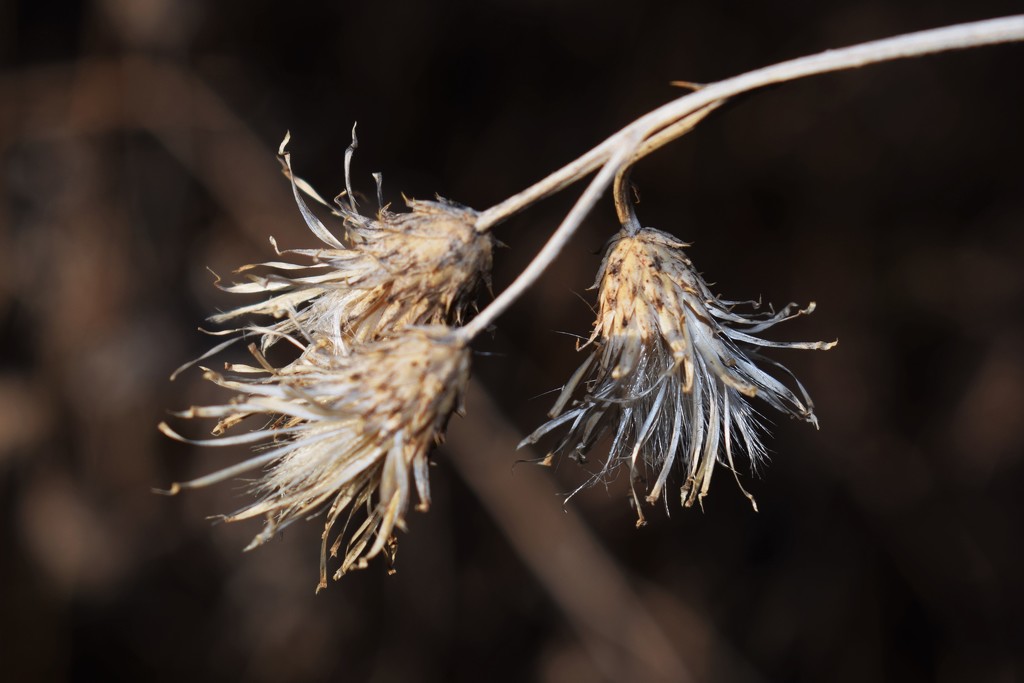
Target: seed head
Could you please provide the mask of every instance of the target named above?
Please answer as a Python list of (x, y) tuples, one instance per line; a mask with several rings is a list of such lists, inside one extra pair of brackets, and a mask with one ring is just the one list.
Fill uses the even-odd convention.
[[(164, 424), (160, 429), (174, 438), (204, 445), (256, 444), (260, 454), (238, 465), (190, 482), (174, 485), (169, 492), (206, 486), (261, 467), (266, 470), (251, 488), (258, 501), (224, 517), (227, 522), (265, 516), (265, 526), (248, 548), (259, 546), (288, 524), (326, 509), (319, 589), (326, 586), (327, 553), (337, 557), (341, 544), (346, 543), (343, 561), (334, 578), (363, 566), (382, 551), (392, 560), (396, 546), (395, 529), (403, 529), (414, 486), (421, 511), (429, 508), (428, 453), (442, 439), (449, 415), (458, 408), (469, 376), (470, 359), (465, 342), (446, 327), (407, 328), (388, 339), (356, 345), (343, 355), (322, 349), (310, 349), (285, 369), (272, 369), (255, 346), (250, 347), (261, 367), (229, 366), (231, 377), (207, 371), (207, 379), (239, 393), (235, 399), (223, 405), (193, 408), (179, 415), (187, 418), (202, 417), (219, 419), (213, 432), (216, 437), (249, 417), (262, 416), (268, 420), (263, 428), (244, 434), (196, 442), (182, 438)], [(367, 512), (350, 535), (345, 532), (360, 508)], [(347, 509), (345, 526), (331, 541), (332, 528)]]
[[(761, 362), (793, 377), (783, 366), (759, 356), (760, 347), (829, 349), (834, 343), (772, 342), (754, 336), (778, 323), (813, 311), (813, 303), (802, 310), (792, 303), (778, 312), (758, 311), (759, 303), (725, 301), (714, 295), (683, 252), (687, 244), (666, 233), (647, 227), (633, 234), (623, 230), (610, 243), (599, 273), (598, 315), (588, 344), (594, 348), (564, 387), (545, 424), (523, 441), (529, 444), (564, 424), (569, 428), (545, 461), (564, 454), (581, 461), (603, 436), (612, 438), (608, 455), (594, 481), (607, 476), (622, 464), (628, 465), (640, 522), (644, 522), (636, 486), (644, 486), (647, 502), (655, 503), (662, 495), (673, 465), (678, 462), (683, 474), (682, 501), (687, 508), (707, 494), (715, 464), (722, 459), (735, 474), (733, 447), (740, 444), (754, 464), (765, 456), (756, 413), (749, 400), (756, 396), (778, 411), (817, 425), (812, 404), (801, 384), (793, 378), (797, 394), (757, 364)], [(739, 312), (746, 305), (752, 312)]]
[(279, 319), (268, 326), (255, 325), (235, 331), (259, 334), (263, 352), (285, 335), (298, 334), (319, 345), (330, 345), (343, 351), (348, 344), (379, 340), (408, 325), (460, 324), (481, 282), (490, 287), (493, 237), (475, 229), (476, 211), (446, 200), (422, 201), (405, 199), (409, 212), (396, 213), (383, 206), (373, 218), (358, 213), (354, 200), (347, 205), (339, 197), (331, 211), (343, 221), (345, 241), (335, 236), (306, 205), (299, 188), (320, 201), (319, 195), (291, 174), (290, 160), (282, 145), (281, 160), (292, 183), (293, 193), (308, 227), (325, 246), (321, 248), (279, 251), (278, 255), (293, 255), (303, 262), (277, 261), (244, 266), (236, 272), (249, 274), (249, 281), (224, 287), (230, 293), (272, 295), (265, 300), (210, 317), (217, 324), (253, 315)]

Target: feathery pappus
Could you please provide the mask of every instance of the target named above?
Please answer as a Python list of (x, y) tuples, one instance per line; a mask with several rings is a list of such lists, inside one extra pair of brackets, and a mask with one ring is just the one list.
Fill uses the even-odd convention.
[[(344, 349), (347, 344), (376, 340), (410, 325), (461, 324), (482, 283), (489, 289), (494, 239), (489, 233), (475, 230), (476, 211), (444, 199), (430, 201), (405, 199), (409, 212), (394, 212), (382, 205), (373, 218), (359, 213), (348, 176), (348, 162), (356, 141), (353, 131), (353, 146), (346, 157), (346, 191), (330, 205), (307, 184), (293, 175), (286, 137), (278, 153), (282, 166), (291, 183), (295, 201), (310, 231), (324, 244), (321, 248), (277, 250), (277, 243), (271, 240), (278, 255), (299, 257), (297, 262), (279, 260), (244, 266), (235, 272), (247, 274), (249, 281), (222, 287), (235, 294), (269, 294), (269, 298), (209, 317), (212, 322), (221, 324), (256, 315), (277, 320), (267, 325), (252, 325), (216, 334), (258, 336), (264, 352), (284, 334), (300, 333), (309, 337), (309, 342)], [(303, 193), (341, 217), (344, 235), (337, 237), (306, 205)], [(230, 341), (215, 348), (211, 354), (225, 347)]]
[[(758, 303), (727, 301), (715, 296), (682, 250), (690, 245), (651, 227), (621, 231), (609, 244), (598, 274), (598, 309), (593, 331), (585, 345), (593, 348), (563, 388), (545, 423), (522, 442), (530, 445), (557, 428), (567, 428), (544, 462), (549, 464), (557, 455), (583, 460), (602, 437), (610, 437), (609, 453), (591, 483), (601, 480), (622, 465), (627, 465), (640, 525), (645, 521), (636, 487), (644, 486), (646, 502), (653, 503), (663, 496), (668, 478), (677, 464), (683, 476), (682, 503), (688, 507), (706, 497), (716, 463), (723, 461), (737, 476), (734, 455), (739, 446), (755, 464), (767, 454), (759, 434), (758, 416), (750, 401), (756, 396), (778, 411), (818, 426), (811, 401), (800, 382), (783, 366), (759, 355), (759, 348), (830, 349), (836, 342), (773, 342), (754, 336), (781, 322), (813, 311), (814, 303), (802, 309), (791, 303), (779, 311), (758, 311)], [(767, 366), (792, 378), (796, 392), (763, 368)], [(753, 496), (743, 491), (755, 506)]]
[[(251, 487), (258, 500), (222, 518), (230, 522), (265, 517), (265, 526), (246, 549), (262, 545), (291, 522), (325, 512), (319, 589), (326, 586), (328, 553), (333, 557), (345, 546), (337, 578), (383, 552), (392, 561), (396, 546), (395, 529), (403, 529), (414, 489), (420, 511), (429, 508), (428, 453), (442, 439), (450, 413), (461, 409), (461, 400), (469, 378), (470, 358), (466, 340), (446, 326), (404, 328), (387, 339), (356, 344), (345, 354), (317, 348), (308, 349), (297, 361), (279, 370), (269, 365), (255, 345), (249, 346), (259, 366), (230, 365), (230, 376), (206, 370), (206, 378), (237, 393), (234, 399), (221, 405), (192, 408), (177, 415), (184, 418), (217, 418), (213, 434), (219, 438), (198, 441), (184, 438), (163, 423), (159, 427), (168, 436), (189, 443), (210, 446), (253, 445), (258, 454), (242, 463), (189, 482), (174, 484), (168, 493), (211, 485), (257, 469), (264, 471)], [(223, 436), (229, 429), (249, 420), (263, 420), (263, 426), (242, 435)], [(347, 510), (343, 529), (331, 540), (332, 529)], [(365, 509), (365, 519), (355, 521), (359, 509)]]

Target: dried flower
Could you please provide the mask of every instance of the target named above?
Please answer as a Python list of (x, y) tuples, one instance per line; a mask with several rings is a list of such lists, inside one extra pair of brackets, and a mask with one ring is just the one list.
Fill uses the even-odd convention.
[[(422, 201), (405, 199), (410, 212), (395, 213), (382, 206), (374, 219), (360, 214), (349, 189), (348, 206), (338, 197), (331, 211), (343, 219), (346, 243), (336, 237), (307, 206), (299, 190), (327, 205), (308, 185), (292, 176), (289, 154), (284, 149), (286, 138), (280, 152), (282, 163), (292, 183), (294, 197), (310, 230), (324, 243), (325, 248), (278, 251), (279, 255), (290, 254), (305, 258), (307, 263), (276, 261), (245, 266), (236, 271), (250, 273), (250, 281), (224, 287), (226, 291), (239, 294), (270, 293), (269, 299), (210, 317), (212, 322), (221, 323), (252, 315), (271, 316), (280, 320), (266, 327), (252, 326), (233, 331), (260, 334), (263, 352), (283, 336), (298, 332), (311, 342), (344, 350), (347, 344), (377, 340), (409, 325), (460, 324), (481, 282), (490, 287), (493, 237), (475, 229), (476, 211), (446, 200)], [(256, 268), (277, 271), (261, 276), (251, 274)]]
[[(203, 445), (255, 444), (263, 452), (245, 462), (191, 482), (173, 485), (170, 492), (210, 485), (259, 468), (267, 468), (252, 488), (259, 500), (223, 518), (231, 522), (265, 515), (265, 528), (250, 544), (249, 549), (264, 543), (287, 524), (327, 508), (322, 544), (320, 588), (326, 586), (326, 554), (337, 555), (355, 511), (365, 506), (366, 517), (349, 537), (337, 578), (384, 551), (393, 560), (395, 545), (394, 529), (403, 529), (414, 485), (421, 511), (429, 507), (428, 452), (442, 439), (449, 415), (458, 408), (469, 376), (470, 359), (465, 340), (446, 327), (407, 328), (388, 339), (356, 345), (346, 355), (313, 348), (285, 369), (273, 369), (255, 346), (249, 346), (261, 367), (231, 366), (232, 378), (208, 371), (206, 377), (221, 386), (240, 392), (233, 401), (216, 406), (190, 408), (179, 416), (219, 419), (213, 433), (218, 436), (248, 417), (264, 416), (270, 420), (263, 428), (245, 434), (202, 441), (185, 440), (163, 423), (160, 429), (173, 438)], [(328, 546), (332, 528), (345, 510), (350, 510), (344, 528)]]
[(595, 479), (607, 476), (620, 465), (628, 463), (639, 522), (644, 523), (635, 487), (650, 471), (657, 475), (645, 498), (650, 503), (660, 499), (673, 465), (678, 461), (685, 476), (681, 497), (687, 507), (706, 496), (715, 464), (722, 458), (735, 475), (733, 448), (739, 442), (754, 464), (765, 456), (756, 413), (748, 400), (757, 395), (776, 410), (817, 425), (810, 399), (794, 377), (799, 396), (754, 361), (762, 361), (792, 376), (784, 367), (757, 354), (758, 347), (829, 349), (834, 343), (770, 342), (753, 335), (783, 321), (813, 311), (813, 304), (802, 310), (791, 303), (779, 312), (740, 313), (737, 309), (746, 303), (757, 309), (758, 303), (723, 301), (713, 294), (682, 251), (687, 244), (666, 233), (645, 227), (633, 234), (623, 230), (611, 241), (599, 273), (599, 308), (593, 332), (587, 343), (595, 348), (566, 384), (549, 417), (553, 418), (522, 442), (533, 443), (550, 431), (568, 423), (568, 429), (545, 461), (567, 454), (581, 461), (603, 435), (612, 437), (608, 455)]

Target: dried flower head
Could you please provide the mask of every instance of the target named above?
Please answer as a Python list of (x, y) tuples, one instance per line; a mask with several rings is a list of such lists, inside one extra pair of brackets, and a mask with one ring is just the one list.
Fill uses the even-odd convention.
[[(422, 201), (405, 199), (410, 211), (398, 214), (382, 206), (373, 218), (360, 214), (350, 189), (337, 198), (331, 212), (342, 218), (345, 231), (344, 242), (333, 234), (307, 206), (299, 190), (329, 207), (307, 184), (292, 175), (289, 154), (283, 150), (287, 137), (281, 148), (282, 163), (292, 183), (293, 193), (308, 227), (325, 246), (321, 248), (278, 251), (278, 255), (296, 255), (306, 262), (275, 261), (245, 266), (236, 271), (247, 273), (250, 281), (223, 287), (228, 292), (243, 294), (270, 294), (270, 298), (210, 317), (214, 323), (224, 323), (251, 315), (275, 317), (279, 321), (268, 326), (253, 326), (233, 331), (259, 334), (263, 351), (287, 334), (297, 333), (320, 345), (329, 344), (343, 351), (346, 345), (383, 338), (408, 325), (460, 324), (481, 282), (490, 287), (493, 237), (475, 229), (476, 211), (446, 200)], [(257, 270), (270, 272), (256, 276)]]
[[(254, 345), (250, 347), (260, 366), (229, 366), (231, 377), (207, 371), (206, 378), (239, 394), (224, 405), (191, 408), (179, 416), (219, 419), (213, 433), (218, 436), (249, 417), (265, 417), (265, 426), (249, 433), (201, 441), (186, 440), (162, 423), (161, 430), (175, 439), (206, 445), (256, 444), (260, 454), (240, 464), (190, 482), (174, 485), (169, 493), (205, 486), (263, 467), (265, 471), (252, 487), (259, 500), (223, 518), (231, 522), (265, 515), (265, 527), (248, 548), (261, 545), (289, 523), (327, 508), (321, 555), (321, 588), (326, 585), (326, 553), (336, 556), (347, 536), (344, 558), (335, 578), (383, 552), (392, 560), (396, 543), (394, 529), (402, 529), (415, 486), (420, 511), (429, 507), (428, 452), (442, 440), (449, 415), (458, 408), (469, 376), (470, 359), (464, 339), (445, 327), (407, 328), (388, 339), (356, 345), (345, 355), (313, 348), (283, 370), (271, 367)], [(366, 515), (349, 537), (345, 534), (355, 512), (365, 507)], [(329, 545), (332, 529), (344, 511), (349, 510), (344, 528)]]
[[(735, 474), (733, 449), (739, 443), (754, 463), (765, 456), (756, 413), (749, 400), (757, 395), (776, 410), (817, 425), (810, 399), (798, 381), (794, 380), (799, 395), (759, 366), (757, 360), (792, 376), (783, 366), (760, 357), (759, 347), (829, 349), (834, 343), (772, 342), (753, 336), (780, 322), (813, 311), (813, 304), (802, 310), (791, 303), (779, 312), (757, 312), (758, 303), (723, 301), (713, 294), (682, 251), (687, 244), (666, 233), (646, 227), (633, 234), (623, 230), (610, 243), (599, 273), (600, 290), (597, 319), (588, 344), (595, 348), (564, 387), (545, 424), (523, 441), (532, 444), (545, 434), (568, 423), (568, 430), (546, 459), (563, 454), (582, 460), (603, 435), (612, 438), (608, 455), (595, 479), (607, 476), (620, 465), (628, 464), (640, 523), (644, 520), (635, 487), (655, 475), (645, 497), (648, 502), (658, 501), (674, 464), (678, 462), (686, 478), (682, 488), (683, 505), (689, 506), (706, 496), (715, 464), (722, 459)], [(743, 314), (738, 309), (746, 303), (755, 311)]]

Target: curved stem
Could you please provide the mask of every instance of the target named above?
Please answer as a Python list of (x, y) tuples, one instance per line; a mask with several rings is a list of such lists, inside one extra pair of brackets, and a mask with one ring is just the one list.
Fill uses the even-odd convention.
[[(584, 177), (609, 160), (627, 140), (638, 134), (643, 141), (657, 131), (666, 130), (690, 115), (712, 105), (716, 106), (726, 99), (742, 93), (770, 85), (814, 75), (860, 67), (876, 63), (958, 49), (1024, 40), (1024, 14), (957, 25), (907, 34), (807, 56), (769, 66), (712, 84), (665, 104), (633, 122), (582, 156), (523, 191), (480, 213), (475, 228), (483, 232), (540, 200), (561, 190)], [(649, 138), (654, 143), (649, 152), (683, 134), (679, 133), (661, 138)]]
[(629, 195), (630, 184), (629, 177), (632, 169), (638, 161), (670, 142), (686, 134), (709, 114), (722, 104), (724, 100), (711, 104), (669, 125), (645, 139), (626, 163), (622, 165), (615, 178), (613, 186), (613, 196), (619, 221), (628, 234), (633, 235), (637, 234), (641, 227)]
[(635, 235), (640, 231), (641, 227), (630, 196), (630, 190), (632, 186), (630, 182), (630, 173), (633, 166), (633, 162), (627, 162), (616, 174), (613, 185), (613, 195), (617, 216), (621, 226), (630, 235)]
[(558, 255), (608, 186), (619, 169), (635, 152), (640, 142), (639, 135), (631, 134), (620, 139), (618, 148), (581, 195), (570, 211), (536, 256), (511, 284), (467, 324), (456, 332), (468, 342), (484, 330), (500, 315), (528, 288), (536, 281)]

